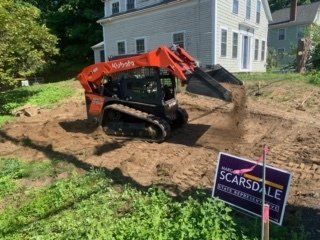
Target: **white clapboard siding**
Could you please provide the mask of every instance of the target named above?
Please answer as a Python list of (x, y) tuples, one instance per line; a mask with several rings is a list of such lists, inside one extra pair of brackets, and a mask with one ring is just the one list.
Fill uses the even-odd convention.
[[(239, 0), (239, 14), (232, 14), (232, 8), (233, 0), (190, 0), (172, 1), (164, 4), (161, 0), (136, 0), (136, 9), (132, 12), (122, 14), (112, 15), (111, 12), (112, 3), (116, 1), (120, 1), (120, 12), (126, 12), (126, 0), (108, 0), (105, 5), (106, 15), (106, 19), (98, 21), (103, 25), (105, 49), (106, 56), (117, 55), (117, 41), (126, 41), (126, 53), (131, 54), (136, 52), (135, 42), (137, 38), (146, 38), (146, 51), (151, 50), (161, 45), (172, 45), (172, 34), (176, 32), (185, 32), (185, 47), (193, 56), (197, 58), (202, 66), (212, 65), (214, 62), (222, 65), (230, 71), (235, 72), (241, 72), (242, 36), (239, 29), (241, 24), (243, 32), (243, 26), (249, 26), (254, 33), (251, 37), (250, 56), (251, 62), (249, 71), (262, 72), (266, 70), (267, 43), (268, 27), (268, 21), (264, 5), (261, 1), (261, 16), (259, 25), (256, 22), (256, 12), (257, 0), (251, 0), (251, 20), (246, 20), (246, 0)], [(221, 28), (225, 28), (228, 30), (227, 53), (227, 57), (221, 57)], [(232, 58), (232, 37), (233, 31), (239, 32), (238, 53), (238, 59)], [(254, 60), (255, 39), (259, 39), (259, 53), (258, 60)], [(265, 59), (261, 61), (261, 47), (262, 41), (266, 41)], [(216, 13), (216, 21), (213, 26), (213, 19)], [(213, 12), (214, 6), (218, 6), (216, 12)], [(213, 42), (213, 36), (217, 36)]]
[[(246, 0), (239, 0), (239, 10), (238, 14), (233, 14), (232, 10), (233, 0), (226, 0), (224, 1), (218, 1), (217, 28), (217, 53), (217, 63), (221, 64), (230, 71), (235, 72), (239, 72), (241, 63), (241, 53), (242, 41), (241, 36), (239, 33), (238, 52), (238, 58), (233, 60), (232, 55), (232, 49), (233, 31), (239, 32), (239, 24), (241, 23), (251, 25), (254, 29), (254, 35), (251, 39), (251, 52), (250, 56), (252, 65), (251, 71), (257, 72), (261, 72), (266, 70), (266, 57), (264, 61), (261, 61), (261, 40), (267, 42), (268, 30), (268, 20), (264, 11), (263, 5), (261, 2), (261, 17), (259, 25), (256, 22), (256, 12), (257, 0), (251, 0), (251, 19), (249, 20), (246, 19)], [(228, 32), (227, 51), (227, 57), (221, 57), (221, 28), (227, 28)], [(254, 45), (255, 39), (259, 39), (259, 56), (257, 61), (254, 60)], [(266, 55), (267, 57), (267, 46), (266, 48)]]
[(210, 0), (201, 0), (197, 1), (189, 0), (165, 7), (153, 11), (143, 12), (133, 15), (125, 15), (111, 18), (111, 21), (102, 23), (104, 31), (106, 56), (117, 55), (117, 41), (126, 40), (127, 54), (136, 53), (135, 42), (135, 38), (146, 37), (146, 51), (151, 50), (161, 45), (166, 45), (170, 46), (172, 43), (172, 33), (183, 31), (185, 34), (185, 48), (200, 61), (203, 66), (212, 64), (211, 51), (212, 36), (211, 27), (211, 21)]

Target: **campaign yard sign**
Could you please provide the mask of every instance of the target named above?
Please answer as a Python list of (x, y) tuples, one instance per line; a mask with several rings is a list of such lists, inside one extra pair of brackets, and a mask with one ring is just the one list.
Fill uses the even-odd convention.
[[(261, 216), (262, 210), (262, 182), (263, 166), (254, 162), (249, 160), (224, 153), (219, 153), (218, 165), (216, 170), (215, 181), (212, 196), (238, 208), (258, 216)], [(280, 226), (282, 223), (288, 196), (289, 189), (291, 181), (291, 173), (286, 171), (269, 166), (266, 167), (265, 198), (266, 202), (270, 207), (270, 220)], [(242, 174), (236, 174), (238, 170), (252, 168), (255, 164), (256, 166), (252, 171)]]

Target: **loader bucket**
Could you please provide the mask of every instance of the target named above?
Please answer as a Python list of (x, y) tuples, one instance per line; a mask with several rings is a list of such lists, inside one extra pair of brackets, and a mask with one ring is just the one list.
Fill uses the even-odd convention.
[(243, 83), (229, 72), (222, 67), (217, 65), (214, 69), (207, 72), (204, 71), (199, 68), (196, 68), (193, 73), (189, 76), (186, 90), (191, 93), (206, 96), (220, 99), (228, 102), (232, 102), (232, 93), (218, 82), (223, 82), (231, 84), (239, 85), (243, 85)]
[(218, 64), (216, 65), (214, 65), (211, 70), (207, 71), (208, 74), (217, 81), (220, 82), (232, 84), (237, 85), (243, 85), (243, 82), (236, 77), (231, 73), (220, 65)]

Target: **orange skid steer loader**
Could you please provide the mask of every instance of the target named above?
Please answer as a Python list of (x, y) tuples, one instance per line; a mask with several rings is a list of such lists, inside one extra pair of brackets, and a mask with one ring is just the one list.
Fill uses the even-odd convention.
[(161, 142), (166, 140), (171, 134), (171, 129), (180, 127), (188, 122), (188, 114), (183, 108), (179, 107), (176, 97), (176, 79), (180, 80), (182, 85), (187, 85), (186, 90), (192, 93), (220, 99), (228, 102), (232, 102), (232, 93), (219, 83), (224, 82), (237, 85), (242, 85), (243, 83), (222, 67), (218, 65), (206, 72), (198, 67), (195, 59), (191, 56), (182, 48), (175, 46), (169, 48), (165, 46), (160, 47), (147, 53), (127, 56), (119, 56), (109, 59), (111, 61), (99, 63), (87, 67), (77, 76), (84, 89), (86, 101), (88, 119), (94, 121), (102, 126), (106, 134), (117, 136), (140, 139), (152, 142)]

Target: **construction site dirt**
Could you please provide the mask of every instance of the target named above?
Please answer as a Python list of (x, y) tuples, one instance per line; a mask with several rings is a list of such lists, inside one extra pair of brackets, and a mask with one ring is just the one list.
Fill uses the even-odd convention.
[[(320, 124), (316, 117), (309, 115), (305, 112), (301, 112), (298, 116), (294, 111), (288, 112), (260, 102), (251, 101), (240, 95), (236, 97), (237, 104), (227, 104), (221, 101), (193, 95), (182, 93), (178, 95), (179, 103), (189, 112), (189, 124), (173, 132), (171, 138), (161, 144), (125, 139), (119, 139), (105, 135), (101, 128), (97, 128), (86, 121), (86, 113), (84, 100), (75, 99), (54, 109), (39, 109), (34, 117), (20, 116), (17, 121), (5, 126), (0, 132), (0, 156), (16, 156), (29, 160), (57, 159), (72, 162), (80, 168), (88, 169), (92, 167), (102, 168), (108, 171), (133, 182), (142, 187), (159, 186), (163, 187), (174, 195), (182, 195), (196, 188), (204, 188), (211, 191), (218, 153), (221, 151), (255, 160), (261, 155), (263, 146), (267, 144), (271, 150), (267, 160), (267, 164), (292, 172), (293, 179), (288, 202), (290, 206), (287, 214), (307, 214), (309, 210), (319, 221), (320, 203)], [(317, 228), (320, 224), (314, 219), (310, 219), (310, 223)]]

